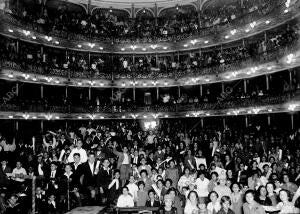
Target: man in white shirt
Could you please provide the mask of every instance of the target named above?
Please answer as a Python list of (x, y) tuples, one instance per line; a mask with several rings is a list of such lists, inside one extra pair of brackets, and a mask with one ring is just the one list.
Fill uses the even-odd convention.
[(129, 184), (127, 184), (127, 185), (129, 192), (133, 198), (135, 202), (136, 200), (137, 202), (137, 193), (139, 189), (135, 182), (136, 182), (133, 175), (131, 175), (129, 179)]
[(22, 167), (22, 165), (20, 161), (17, 161), (16, 166), (17, 167), (13, 169), (12, 174), (13, 180), (19, 183), (23, 183), (25, 181), (24, 176), (28, 175), (27, 174), (26, 170)]
[(206, 177), (205, 179), (205, 175), (203, 171), (200, 171), (199, 174), (199, 178), (197, 178), (195, 183), (196, 185), (196, 190), (198, 194), (199, 197), (204, 198), (208, 197), (209, 193), (208, 189), (209, 181)]
[(80, 159), (81, 163), (83, 163), (87, 161), (87, 152), (82, 148), (83, 142), (82, 144), (82, 140), (79, 139), (77, 142), (76, 146), (78, 146), (72, 150), (68, 158), (68, 162), (70, 163), (74, 162), (74, 156), (72, 156), (76, 153), (79, 153), (80, 155)]

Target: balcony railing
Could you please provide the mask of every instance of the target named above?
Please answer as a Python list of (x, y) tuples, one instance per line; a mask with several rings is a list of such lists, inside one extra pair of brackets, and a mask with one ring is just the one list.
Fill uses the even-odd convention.
[(204, 102), (181, 104), (173, 104), (145, 105), (139, 105), (131, 103), (113, 104), (105, 105), (101, 106), (87, 105), (83, 106), (65, 105), (54, 105), (30, 104), (12, 104), (0, 105), (0, 111), (28, 112), (58, 113), (63, 113), (67, 114), (74, 113), (88, 113), (92, 114), (101, 113), (111, 114), (128, 113), (150, 112), (165, 113), (173, 113), (193, 111), (201, 111), (205, 110), (216, 111), (220, 110), (237, 108), (256, 107), (263, 106), (281, 104), (291, 101), (295, 98), (295, 93), (284, 93), (284, 94), (273, 96), (260, 96), (253, 98), (243, 98), (231, 100), (225, 100), (221, 102)]

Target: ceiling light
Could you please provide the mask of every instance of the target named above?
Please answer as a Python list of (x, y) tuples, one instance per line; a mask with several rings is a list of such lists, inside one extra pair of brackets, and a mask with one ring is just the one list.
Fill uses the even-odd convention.
[(290, 11), (287, 9), (283, 11), (285, 12), (283, 13), (288, 13)]
[(166, 46), (162, 48), (165, 50), (168, 48)]
[(30, 31), (23, 30), (23, 32), (27, 37), (30, 33)]
[(237, 30), (235, 29), (234, 29), (229, 32), (233, 35), (236, 34)]
[(142, 48), (143, 51), (146, 51), (146, 48)]
[(264, 23), (269, 24), (271, 22), (268, 20)]
[(210, 116), (210, 114), (208, 113), (206, 113), (206, 116)]
[(88, 45), (90, 48), (94, 48), (95, 44), (93, 43), (88, 43)]
[(289, 112), (290, 111), (294, 111), (297, 106), (296, 104), (290, 104), (288, 107)]
[(245, 31), (247, 34), (250, 30), (249, 29), (245, 29)]
[(152, 49), (156, 49), (157, 47), (157, 45), (152, 45), (150, 46)]
[(60, 117), (58, 116), (56, 116), (55, 119), (60, 119)]
[(56, 43), (58, 46), (59, 42), (60, 41), (55, 41), (55, 45)]
[(78, 85), (81, 86), (83, 84), (80, 82), (78, 82)]
[(227, 35), (226, 34), (225, 39), (228, 39), (230, 37)]
[(100, 50), (103, 50), (103, 47), (99, 47)]
[(135, 45), (131, 45), (131, 49), (134, 50), (136, 49), (136, 46)]
[(272, 112), (272, 109), (268, 109), (268, 112)]
[(182, 45), (185, 47), (188, 47), (188, 45), (186, 44)]
[(82, 117), (80, 116), (78, 116), (78, 119), (82, 119)]
[(11, 29), (7, 30), (11, 33), (15, 32)]
[(45, 36), (45, 38), (48, 42), (52, 41), (52, 37), (50, 36)]
[(55, 83), (58, 84), (61, 82), (58, 80), (56, 80)]
[(14, 77), (13, 74), (8, 74), (9, 79), (10, 78), (13, 78)]
[(10, 119), (12, 119), (14, 117), (11, 115), (7, 117)]
[(37, 36), (32, 36), (32, 40), (33, 38), (35, 41), (36, 37)]
[(206, 44), (208, 44), (210, 42), (206, 40), (206, 41), (203, 42)]
[(125, 51), (125, 48), (121, 48), (121, 51)]
[(38, 81), (37, 80), (35, 77), (31, 79), (34, 81)]
[(165, 114), (165, 118), (168, 118), (170, 116), (166, 115)]
[(78, 43), (77, 47), (80, 48), (83, 46), (79, 44)]
[(32, 119), (37, 119), (37, 117), (36, 116), (32, 116)]
[(123, 119), (125, 119), (127, 117), (123, 115), (122, 118)]

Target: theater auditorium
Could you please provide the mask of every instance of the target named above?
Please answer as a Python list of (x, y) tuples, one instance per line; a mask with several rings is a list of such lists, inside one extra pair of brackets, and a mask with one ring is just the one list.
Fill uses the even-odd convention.
[(0, 0), (0, 214), (249, 214), (300, 214), (300, 0)]

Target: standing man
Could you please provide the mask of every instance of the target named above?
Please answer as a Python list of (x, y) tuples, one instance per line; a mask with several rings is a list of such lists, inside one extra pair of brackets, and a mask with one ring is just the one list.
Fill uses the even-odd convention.
[(129, 177), (131, 170), (131, 165), (130, 167), (131, 160), (131, 156), (129, 155), (127, 146), (123, 146), (123, 152), (119, 152), (116, 150), (116, 146), (117, 144), (118, 143), (114, 142), (113, 148), (113, 152), (117, 157), (118, 155), (118, 160), (117, 167), (120, 171), (120, 177), (122, 184), (122, 186), (124, 186), (126, 182), (129, 178)]

